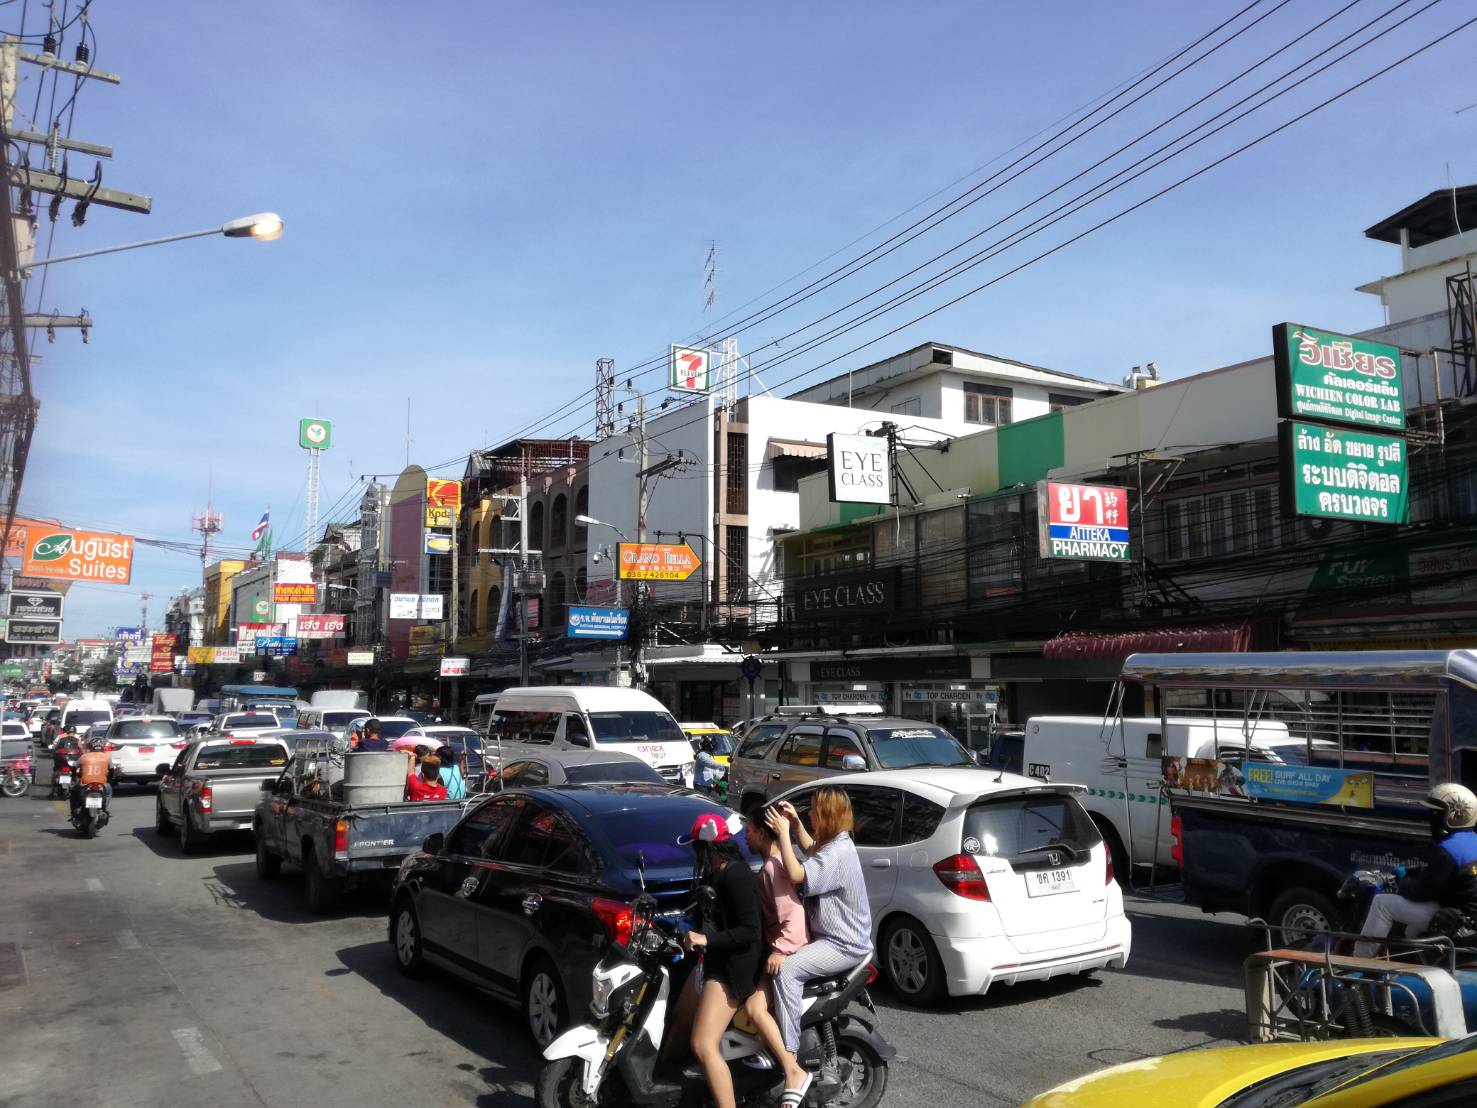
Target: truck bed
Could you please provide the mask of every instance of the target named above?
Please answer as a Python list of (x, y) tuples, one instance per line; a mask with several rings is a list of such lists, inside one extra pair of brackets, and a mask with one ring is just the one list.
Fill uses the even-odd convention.
[(354, 872), (396, 868), (405, 856), (418, 850), (431, 834), (448, 832), (459, 820), (466, 805), (476, 798), (438, 801), (412, 801), (352, 807), (341, 801), (295, 797), (291, 804), (298, 825), (306, 830), (311, 825), (320, 825), (322, 830), (313, 830), (312, 838), (332, 844), (337, 821), (348, 822), (347, 857), (336, 856), (335, 870)]

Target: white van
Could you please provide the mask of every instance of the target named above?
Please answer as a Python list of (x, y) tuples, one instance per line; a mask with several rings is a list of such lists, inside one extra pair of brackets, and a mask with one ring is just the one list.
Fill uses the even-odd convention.
[(332, 732), (340, 737), (345, 737), (350, 726), (356, 721), (371, 718), (371, 713), (366, 709), (354, 707), (324, 707), (314, 706), (300, 710), (296, 720), (296, 728), (302, 730), (320, 730)]
[(1290, 735), (1285, 724), (1262, 720), (1251, 728), (1249, 746), (1240, 721), (1184, 718), (1169, 721), (1167, 736), (1160, 718), (1129, 718), (1105, 721), (1102, 717), (1040, 716), (1026, 722), (1021, 770), (1030, 776), (1057, 784), (1086, 785), (1087, 793), (1079, 798), (1108, 842), (1118, 874), (1127, 883), (1131, 864), (1172, 866), (1169, 803), (1161, 788), (1165, 758), (1215, 760), (1239, 764), (1242, 760), (1301, 763), (1306, 761), (1304, 741)]
[(364, 691), (353, 689), (326, 689), (313, 692), (310, 697), (309, 706), (316, 709), (368, 709), (368, 696)]
[(552, 686), (508, 689), (498, 694), (489, 714), (485, 751), (492, 752), (498, 742), (594, 749), (632, 754), (646, 761), (670, 783), (692, 787), (695, 762), (694, 750), (670, 712), (657, 699), (639, 690), (618, 687)]
[(112, 705), (105, 699), (71, 699), (64, 705), (58, 723), (58, 733), (63, 732), (69, 726), (76, 726), (80, 737), (88, 733), (101, 736), (106, 733), (113, 720), (114, 715)]

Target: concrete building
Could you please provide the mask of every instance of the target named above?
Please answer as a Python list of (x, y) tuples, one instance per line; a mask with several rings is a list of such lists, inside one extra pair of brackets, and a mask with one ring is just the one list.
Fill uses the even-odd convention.
[(313, 567), (307, 555), (302, 552), (277, 551), (263, 562), (253, 562), (232, 579), (231, 642), (237, 642), (236, 632), (240, 624), (268, 624), (290, 637), (295, 636), (297, 615), (317, 608), (316, 604), (278, 603), (275, 598), (275, 586), (280, 583), (309, 584), (314, 581)]
[(204, 621), (200, 645), (230, 645), (233, 641), (231, 618), (233, 578), (249, 564), (243, 560), (221, 559), (209, 566), (203, 571), (202, 582), (204, 597)]
[(176, 649), (177, 654), (183, 654), (188, 646), (203, 644), (206, 626), (206, 599), (204, 586), (193, 589), (184, 589), (171, 599), (164, 616), (164, 630), (177, 636)]

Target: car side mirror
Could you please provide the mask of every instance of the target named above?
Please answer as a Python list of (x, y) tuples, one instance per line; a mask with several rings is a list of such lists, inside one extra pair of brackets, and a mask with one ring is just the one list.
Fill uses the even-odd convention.
[(156, 765), (155, 773), (162, 777), (169, 774), (172, 768), (170, 764), (161, 764)]
[(443, 832), (432, 833), (424, 842), (422, 849), (427, 854), (439, 855), (443, 851), (445, 839), (445, 836)]
[(261, 792), (273, 792), (278, 784), (278, 779), (268, 779), (262, 781), (260, 786)]
[(843, 756), (841, 766), (844, 771), (854, 772), (865, 771), (867, 767), (864, 758), (856, 754), (848, 754)]

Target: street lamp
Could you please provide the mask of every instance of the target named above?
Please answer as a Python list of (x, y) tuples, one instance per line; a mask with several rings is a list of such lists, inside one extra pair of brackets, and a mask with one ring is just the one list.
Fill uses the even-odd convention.
[(607, 528), (615, 532), (623, 542), (629, 542), (628, 538), (619, 528), (612, 524), (597, 519), (587, 515), (576, 515), (574, 519), (575, 523), (587, 526), (598, 526)]
[(280, 238), (284, 229), (284, 220), (277, 213), (263, 212), (235, 219), (216, 227), (148, 240), (37, 260), (21, 267), (23, 273), (53, 264), (189, 239), (219, 234), (229, 238), (249, 238), (265, 242)]

